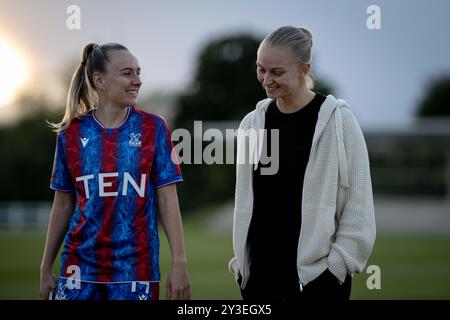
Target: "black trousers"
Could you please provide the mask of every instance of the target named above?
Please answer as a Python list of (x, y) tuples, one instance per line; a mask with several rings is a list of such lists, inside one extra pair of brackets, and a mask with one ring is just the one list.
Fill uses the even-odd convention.
[(335, 300), (349, 300), (351, 292), (351, 287), (352, 277), (348, 274), (343, 284), (340, 284), (338, 279), (327, 269), (317, 278), (303, 287), (303, 291), (300, 290), (300, 286), (298, 281), (278, 281), (269, 277), (265, 278), (269, 280), (254, 279), (251, 274), (246, 287), (243, 291), (241, 288), (241, 295), (244, 300), (259, 300), (263, 299), (284, 300), (322, 299)]

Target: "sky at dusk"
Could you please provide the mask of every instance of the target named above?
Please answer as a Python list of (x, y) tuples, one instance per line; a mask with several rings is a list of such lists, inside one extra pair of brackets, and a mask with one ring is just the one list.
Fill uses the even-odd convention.
[[(304, 26), (313, 31), (313, 72), (336, 88), (336, 96), (347, 101), (363, 127), (403, 126), (413, 119), (415, 109), (431, 79), (445, 72), (450, 73), (450, 43), (448, 33), (450, 29), (450, 1), (441, 0), (381, 1), (350, 0), (280, 1), (232, 0), (228, 1), (200, 0), (178, 1), (82, 1), (18, 0), (14, 1), (0, 0), (0, 51), (2, 42), (13, 46), (25, 59), (28, 76), (20, 90), (36, 90), (52, 98), (61, 99), (66, 89), (62, 87), (63, 77), (73, 65), (79, 61), (82, 48), (89, 42), (118, 42), (126, 45), (138, 59), (142, 68), (143, 94), (149, 94), (160, 90), (177, 92), (186, 87), (192, 79), (198, 53), (209, 41), (228, 35), (247, 33), (262, 37), (282, 25)], [(66, 11), (71, 4), (80, 7), (80, 29), (71, 30), (65, 25), (69, 15)], [(380, 8), (380, 29), (368, 29), (366, 20), (372, 15), (366, 11), (371, 4)], [(0, 83), (9, 83), (16, 70), (8, 68), (7, 72), (0, 72)], [(0, 108), (0, 119), (15, 111), (14, 101)]]

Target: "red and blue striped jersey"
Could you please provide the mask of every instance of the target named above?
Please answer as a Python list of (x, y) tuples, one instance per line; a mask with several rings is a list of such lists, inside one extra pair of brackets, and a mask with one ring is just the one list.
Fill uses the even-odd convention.
[(61, 255), (61, 277), (71, 277), (75, 266), (79, 267), (80, 280), (102, 282), (145, 281), (160, 281), (159, 260), (159, 242), (157, 220), (157, 202), (156, 189), (166, 185), (182, 181), (181, 171), (178, 165), (172, 160), (173, 148), (168, 127), (161, 117), (145, 112), (134, 107), (128, 107), (126, 119), (119, 127), (112, 129), (104, 128), (93, 112), (72, 121), (69, 127), (58, 134), (50, 188), (57, 190), (76, 193), (76, 208), (71, 218)]

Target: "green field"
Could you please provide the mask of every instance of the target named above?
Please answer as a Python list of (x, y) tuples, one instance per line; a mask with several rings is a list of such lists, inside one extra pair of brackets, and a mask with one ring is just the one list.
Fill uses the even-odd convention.
[[(368, 265), (378, 265), (381, 269), (381, 290), (369, 290), (366, 286), (367, 279), (370, 275), (364, 272), (355, 276), (353, 283), (352, 299), (450, 299), (450, 236), (408, 236), (378, 235), (375, 249)], [(185, 220), (185, 239), (189, 265), (189, 272), (193, 299), (240, 299), (240, 295), (232, 276), (227, 269), (227, 263), (232, 254), (231, 233), (213, 233), (203, 229), (199, 219)], [(1, 231), (0, 236), (0, 299), (38, 299), (39, 273), (39, 266), (45, 238), (45, 233), (41, 231), (17, 232)], [(161, 267), (163, 279), (167, 274), (169, 259), (168, 248), (165, 236), (161, 232)], [(165, 296), (164, 283), (161, 283), (161, 298)]]

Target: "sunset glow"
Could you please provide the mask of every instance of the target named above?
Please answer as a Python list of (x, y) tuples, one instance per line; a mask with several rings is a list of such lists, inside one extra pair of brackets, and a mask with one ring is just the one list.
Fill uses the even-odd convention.
[(13, 101), (13, 100), (27, 79), (27, 65), (23, 57), (18, 50), (4, 40), (0, 38), (0, 107), (2, 107)]

